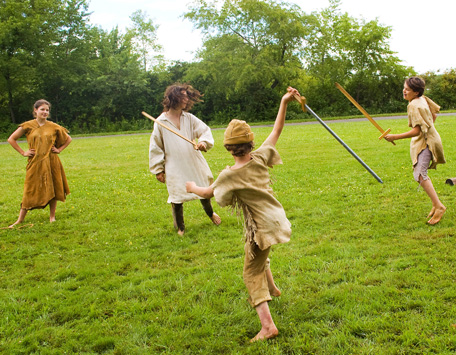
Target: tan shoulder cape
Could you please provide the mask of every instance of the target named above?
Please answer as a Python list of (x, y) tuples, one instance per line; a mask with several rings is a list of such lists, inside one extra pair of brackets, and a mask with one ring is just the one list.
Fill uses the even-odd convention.
[(433, 114), (437, 114), (441, 108), (430, 99), (424, 96), (422, 96), (413, 100), (409, 103), (407, 108), (409, 124), (409, 127), (413, 127), (420, 126), (421, 131), (419, 136), (413, 137), (410, 144), (410, 153), (413, 165), (417, 164), (417, 159), (422, 150), (428, 147), (432, 154), (432, 160), (429, 168), (435, 169), (437, 164), (442, 164), (446, 163), (444, 155), (442, 142), (439, 134), (435, 128), (433, 118)]

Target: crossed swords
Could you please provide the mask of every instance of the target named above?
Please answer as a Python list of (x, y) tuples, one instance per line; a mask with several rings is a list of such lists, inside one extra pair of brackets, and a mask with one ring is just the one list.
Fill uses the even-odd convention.
[(304, 96), (294, 95), (294, 97), (301, 105), (303, 111), (311, 113), (324, 127), (356, 160), (380, 183), (384, 183), (381, 179), (362, 159), (342, 140), (335, 132), (331, 130), (321, 118), (312, 110), (310, 108), (306, 103), (306, 99)]
[[(307, 106), (306, 102), (306, 98), (304, 96), (294, 95), (294, 97), (300, 104), (303, 111), (311, 113), (324, 127), (327, 131), (331, 133), (336, 140), (366, 169), (378, 182), (383, 183), (380, 177), (351, 149), (335, 132), (331, 130), (321, 118), (312, 110)], [(379, 138), (380, 139), (384, 138), (391, 130), (390, 129), (384, 130), (375, 122), (372, 118), (351, 96), (339, 83), (335, 83), (336, 87), (347, 97), (382, 134)], [(194, 149), (197, 149), (197, 145), (195, 141), (192, 141), (186, 137), (175, 131), (171, 128), (158, 121), (158, 120), (143, 111), (142, 114), (146, 117), (193, 145)], [(392, 142), (394, 145), (396, 144)]]

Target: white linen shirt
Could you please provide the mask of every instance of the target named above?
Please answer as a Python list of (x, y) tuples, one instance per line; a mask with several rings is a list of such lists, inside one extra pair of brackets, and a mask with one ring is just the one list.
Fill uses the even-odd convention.
[[(165, 172), (166, 176), (166, 184), (169, 196), (168, 203), (181, 203), (200, 198), (202, 198), (192, 193), (187, 193), (185, 185), (186, 181), (195, 181), (198, 186), (207, 187), (211, 185), (213, 181), (213, 176), (209, 167), (200, 150), (195, 150), (190, 143), (159, 125), (155, 123), (153, 131), (150, 139), (149, 154), (149, 169), (151, 173), (155, 175), (161, 172)], [(187, 112), (183, 112), (180, 118), (180, 130), (168, 119), (165, 111), (156, 119), (161, 123), (168, 126), (185, 137), (191, 140), (197, 140), (205, 143), (208, 150), (214, 146), (214, 140), (210, 128), (202, 121), (192, 114)]]

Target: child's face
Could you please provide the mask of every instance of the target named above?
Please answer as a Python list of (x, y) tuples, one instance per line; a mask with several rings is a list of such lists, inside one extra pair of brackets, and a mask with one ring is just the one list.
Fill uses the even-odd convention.
[(35, 113), (35, 117), (41, 119), (46, 119), (49, 115), (50, 110), (48, 105), (44, 104), (35, 109), (34, 108)]
[(182, 97), (180, 101), (181, 109), (185, 109), (187, 107), (189, 100), (186, 90), (181, 90), (181, 93)]
[(411, 101), (417, 97), (418, 97), (418, 92), (413, 91), (407, 84), (408, 83), (404, 83), (403, 95), (404, 99), (410, 102)]

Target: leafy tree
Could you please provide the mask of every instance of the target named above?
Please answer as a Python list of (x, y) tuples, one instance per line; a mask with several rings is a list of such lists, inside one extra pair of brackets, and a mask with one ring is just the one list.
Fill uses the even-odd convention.
[(52, 51), (52, 45), (58, 41), (58, 31), (61, 24), (60, 19), (64, 10), (65, 0), (2, 0), (0, 4), (1, 8), (0, 15), (0, 93), (0, 106), (4, 111), (6, 109), (12, 123), (16, 123), (18, 118), (31, 110), (32, 101), (30, 97), (35, 97), (41, 93), (41, 87), (42, 77), (37, 64)]
[(303, 15), (297, 6), (265, 0), (225, 0), (221, 5), (217, 2), (207, 3), (202, 0), (197, 0), (184, 16), (191, 21), (202, 31), (205, 39), (203, 48), (198, 54), (199, 61), (188, 69), (187, 78), (193, 82), (204, 82), (207, 86), (198, 88), (206, 93), (206, 107), (209, 101), (213, 104), (212, 110), (218, 120), (228, 119), (226, 113), (247, 116), (251, 119), (265, 119), (265, 114), (273, 115), (270, 107), (275, 107), (279, 96), (275, 89), (281, 90), (301, 74), (300, 56), (302, 39), (306, 34)]
[(52, 117), (54, 121), (61, 121), (66, 124), (72, 117), (69, 113), (69, 108), (79, 108), (83, 106), (79, 100), (80, 96), (76, 94), (85, 87), (87, 78), (90, 72), (90, 60), (95, 56), (93, 40), (95, 31), (88, 26), (88, 8), (85, 1), (75, 0), (68, 0), (62, 9), (61, 13), (55, 41), (51, 44), (46, 56), (41, 58), (36, 65), (44, 80), (41, 82), (43, 95), (53, 104)]
[(456, 69), (449, 69), (440, 74), (433, 72), (429, 72), (422, 75), (426, 82), (426, 92), (425, 94), (429, 96), (445, 110), (452, 109), (456, 109)]
[(308, 74), (315, 78), (308, 84), (309, 100), (314, 103), (317, 108), (328, 114), (339, 114), (347, 111), (348, 106), (354, 113), (357, 109), (350, 105), (334, 86), (335, 81), (341, 83), (360, 104), (374, 111), (397, 110), (403, 105), (401, 98), (402, 83), (405, 78), (414, 73), (412, 69), (400, 65), (400, 60), (389, 47), (389, 41), (391, 34), (391, 27), (379, 25), (378, 20), (367, 21), (354, 19), (346, 13), (340, 13), (340, 0), (330, 0), (330, 6), (319, 13), (312, 13), (312, 19), (308, 22), (311, 30), (309, 35), (306, 39), (306, 45), (303, 58)]
[[(138, 9), (129, 17), (133, 23), (133, 27), (127, 29), (126, 38), (132, 41), (135, 52), (139, 54), (140, 56), (143, 68), (147, 71), (152, 65), (152, 63), (163, 61), (163, 56), (158, 55), (162, 48), (157, 42), (157, 32), (158, 26), (153, 24), (152, 20), (147, 19), (147, 14)], [(154, 56), (149, 55), (151, 52), (156, 53)]]
[[(129, 129), (137, 121), (145, 122), (140, 117), (141, 110), (147, 103), (148, 83), (146, 73), (141, 66), (140, 56), (136, 49), (135, 34), (132, 30), (122, 35), (117, 28), (109, 32), (88, 25), (87, 4), (85, 0), (34, 0), (21, 1), (5, 0), (1, 3), (2, 9), (0, 16), (0, 121), (2, 130), (10, 130), (7, 117), (13, 123), (30, 119), (31, 107), (35, 100), (42, 97), (48, 99), (53, 105), (52, 114), (53, 120), (60, 121), (66, 126), (77, 131), (116, 129)], [(128, 122), (125, 118), (131, 118), (133, 122)]]

